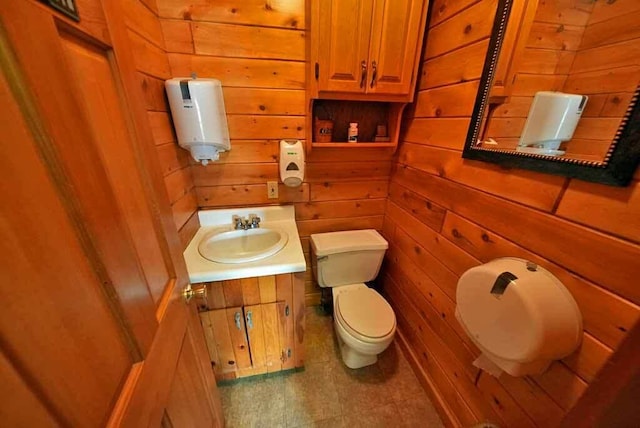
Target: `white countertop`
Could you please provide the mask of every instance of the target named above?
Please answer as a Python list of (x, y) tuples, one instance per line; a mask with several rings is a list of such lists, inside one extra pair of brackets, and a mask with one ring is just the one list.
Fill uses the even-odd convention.
[[(271, 206), (261, 207), (198, 211), (201, 226), (183, 253), (186, 263), (191, 283), (199, 283), (298, 272), (305, 272), (306, 264), (295, 221), (294, 206)], [(233, 230), (232, 217), (236, 215), (247, 218), (251, 213), (261, 217), (260, 227), (267, 228), (280, 229), (288, 234), (288, 241), (284, 248), (274, 255), (258, 261), (236, 264), (219, 263), (208, 260), (201, 256), (198, 250), (198, 246), (202, 238), (208, 233), (214, 230), (226, 231)]]

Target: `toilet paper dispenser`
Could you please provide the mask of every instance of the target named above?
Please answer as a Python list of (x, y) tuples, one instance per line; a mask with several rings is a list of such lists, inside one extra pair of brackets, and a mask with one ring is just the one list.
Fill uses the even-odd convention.
[(577, 304), (570, 293), (556, 277), (545, 269), (523, 259), (504, 257), (470, 269), (459, 278), (456, 293), (456, 317), (465, 331), (483, 353), (474, 364), (494, 375), (504, 372), (514, 376), (541, 374), (555, 360), (562, 359), (576, 350), (582, 340), (582, 317)]

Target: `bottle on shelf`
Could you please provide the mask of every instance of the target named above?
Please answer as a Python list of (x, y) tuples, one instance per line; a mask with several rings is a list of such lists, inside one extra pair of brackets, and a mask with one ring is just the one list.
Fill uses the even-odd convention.
[(348, 135), (348, 142), (357, 142), (358, 140), (358, 123), (356, 122), (352, 122), (349, 124)]

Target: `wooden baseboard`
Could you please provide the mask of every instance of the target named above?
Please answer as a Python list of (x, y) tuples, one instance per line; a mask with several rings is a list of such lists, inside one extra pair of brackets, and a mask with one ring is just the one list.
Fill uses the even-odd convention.
[(460, 428), (461, 426), (457, 419), (443, 397), (438, 390), (430, 376), (423, 370), (416, 355), (409, 345), (405, 336), (399, 325), (396, 334), (396, 340), (405, 356), (412, 367), (415, 374), (434, 405), (446, 427)]

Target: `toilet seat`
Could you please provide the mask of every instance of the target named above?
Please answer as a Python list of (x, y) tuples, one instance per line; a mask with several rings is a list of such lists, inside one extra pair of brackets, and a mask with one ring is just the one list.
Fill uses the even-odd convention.
[(354, 290), (350, 290), (339, 294), (336, 299), (335, 304), (335, 311), (336, 319), (344, 329), (348, 332), (355, 338), (364, 342), (373, 343), (387, 340), (388, 336), (394, 334), (396, 326), (396, 320), (393, 310), (387, 301), (378, 293), (374, 290), (367, 287), (363, 287)]

